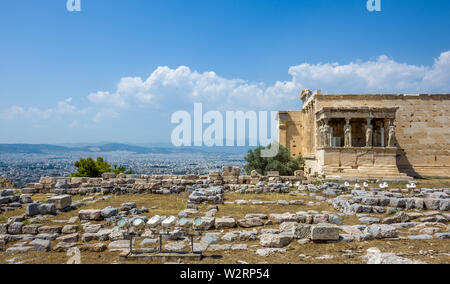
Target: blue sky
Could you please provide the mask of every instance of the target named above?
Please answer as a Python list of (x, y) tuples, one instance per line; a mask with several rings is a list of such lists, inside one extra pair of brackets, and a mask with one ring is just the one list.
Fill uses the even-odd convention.
[(0, 108), (0, 143), (50, 143), (107, 141), (124, 142), (168, 142), (174, 125), (170, 124), (170, 115), (177, 110), (192, 110), (194, 102), (203, 102), (206, 110), (271, 110), (300, 108), (298, 94), (302, 88), (321, 89), (326, 93), (401, 93), (405, 92), (450, 93), (450, 0), (381, 0), (382, 12), (368, 12), (365, 0), (313, 0), (301, 1), (277, 0), (81, 0), (82, 12), (67, 12), (65, 0), (3, 0), (0, 5), (0, 94), (2, 101)]

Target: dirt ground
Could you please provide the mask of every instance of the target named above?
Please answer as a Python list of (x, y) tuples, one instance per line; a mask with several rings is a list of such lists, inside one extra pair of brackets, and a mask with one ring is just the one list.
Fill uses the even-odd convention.
[[(287, 247), (285, 253), (262, 257), (256, 254), (255, 251), (262, 248), (257, 241), (248, 242), (236, 241), (230, 244), (248, 244), (248, 250), (240, 251), (208, 251), (204, 252), (204, 258), (198, 263), (207, 264), (234, 264), (242, 261), (252, 264), (279, 264), (338, 263), (342, 264), (359, 263), (365, 263), (361, 256), (366, 254), (367, 249), (375, 246), (383, 252), (392, 252), (407, 258), (428, 263), (435, 263), (450, 264), (450, 240), (432, 239), (430, 240), (377, 240), (365, 242), (334, 243), (322, 244), (313, 243), (307, 244), (300, 244), (295, 240)], [(336, 212), (327, 202), (320, 202), (320, 205), (308, 206), (309, 201), (319, 202), (313, 197), (296, 194), (251, 194), (225, 193), (225, 203), (241, 199), (250, 200), (273, 201), (284, 200), (304, 200), (305, 205), (294, 205), (282, 206), (277, 204), (263, 205), (247, 205), (227, 204), (219, 205), (219, 210), (216, 217), (229, 216), (239, 219), (250, 213), (262, 213), (266, 214), (305, 211), (310, 210)], [(167, 216), (172, 215), (176, 216), (180, 211), (186, 209), (188, 195), (184, 193), (179, 195), (155, 195), (151, 194), (112, 196), (110, 199), (84, 205), (78, 210), (62, 213), (41, 223), (45, 225), (56, 225), (77, 215), (80, 209), (102, 209), (108, 206), (119, 207), (124, 202), (137, 202), (137, 208), (144, 206), (151, 211), (144, 216), (150, 217), (157, 215)], [(64, 252), (52, 252), (47, 253), (31, 252), (20, 254), (11, 254), (0, 251), (0, 263), (53, 264), (65, 264), (71, 256)], [(119, 261), (119, 253), (106, 251), (99, 253), (81, 252), (81, 263), (90, 264), (134, 263), (129, 261)], [(449, 185), (449, 180), (431, 180), (421, 182), (420, 187), (445, 187)], [(10, 217), (19, 215), (24, 213), (24, 208), (0, 214), (0, 222), (4, 222)], [(341, 218), (344, 225), (360, 224), (356, 216)], [(208, 205), (199, 205), (199, 217), (207, 210)], [(229, 231), (240, 231), (252, 229), (235, 228), (221, 231), (223, 234)], [(34, 201), (44, 200), (46, 195), (34, 195)], [(72, 201), (79, 201), (87, 197), (75, 196)], [(406, 230), (399, 230), (399, 236), (405, 235)], [(370, 214), (379, 217), (386, 217), (386, 214)], [(278, 228), (278, 225), (271, 225), (263, 228)], [(52, 241), (52, 246), (56, 245), (58, 241)], [(100, 199), (103, 197), (98, 195), (95, 199)], [(217, 244), (230, 243), (221, 241)], [(158, 263), (158, 262), (143, 262), (138, 263)], [(150, 209), (156, 205), (157, 209)], [(110, 242), (103, 242), (106, 246)], [(193, 263), (186, 260), (185, 263)]]

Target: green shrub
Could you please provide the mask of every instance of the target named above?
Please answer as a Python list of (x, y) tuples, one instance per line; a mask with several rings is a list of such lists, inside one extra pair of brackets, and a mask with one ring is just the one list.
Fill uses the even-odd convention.
[(90, 157), (86, 159), (81, 159), (73, 164), (79, 170), (76, 172), (71, 174), (71, 177), (89, 177), (93, 178), (97, 177), (101, 177), (103, 173), (113, 172), (117, 175), (121, 173), (132, 174), (133, 172), (131, 169), (127, 170), (125, 166), (119, 165), (121, 166), (114, 165), (114, 168), (111, 168), (110, 164), (101, 157), (98, 157), (96, 161)]
[[(243, 167), (249, 176), (254, 169), (260, 174), (265, 175), (270, 171), (277, 171), (283, 176), (293, 176), (295, 171), (302, 169), (304, 165), (304, 161), (302, 156), (295, 158), (291, 157), (290, 151), (286, 147), (279, 145), (279, 150), (278, 154), (274, 157), (269, 158), (261, 157), (261, 151), (265, 149), (264, 147), (259, 147), (254, 150), (249, 150), (248, 154), (245, 158), (247, 164)], [(269, 144), (268, 148), (271, 146)]]
[(387, 214), (390, 215), (394, 215), (398, 213), (400, 211), (397, 209), (392, 209), (388, 210)]

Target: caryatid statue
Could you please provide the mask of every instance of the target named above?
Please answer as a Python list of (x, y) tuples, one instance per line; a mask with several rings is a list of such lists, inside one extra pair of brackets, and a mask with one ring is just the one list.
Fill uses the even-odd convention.
[(352, 147), (352, 128), (350, 124), (350, 120), (348, 119), (346, 119), (346, 125), (344, 127), (344, 142), (345, 147)]
[(323, 145), (323, 126), (321, 121), (319, 121), (318, 132), (318, 143), (319, 147), (322, 147)]
[(324, 144), (322, 144), (326, 147), (329, 147), (330, 145), (330, 127), (328, 123), (328, 120), (325, 120), (325, 123), (323, 127), (324, 135)]
[(327, 146), (326, 145), (325, 131), (325, 127), (323, 124), (321, 127), (321, 147)]
[(373, 126), (371, 124), (371, 119), (369, 119), (367, 120), (366, 131), (366, 147), (372, 147), (373, 145)]
[(395, 142), (396, 130), (395, 126), (391, 120), (391, 122), (389, 127), (388, 142), (388, 147), (395, 147)]

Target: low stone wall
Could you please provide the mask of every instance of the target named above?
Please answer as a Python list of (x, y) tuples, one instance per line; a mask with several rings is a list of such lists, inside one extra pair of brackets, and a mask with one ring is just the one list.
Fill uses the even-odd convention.
[(59, 195), (65, 194), (74, 195), (82, 195), (98, 193), (108, 194), (111, 193), (144, 193), (167, 194), (185, 192), (191, 192), (199, 188), (207, 188), (211, 186), (223, 186), (225, 190), (247, 190), (251, 191), (261, 187), (260, 183), (279, 184), (290, 184), (301, 183), (303, 179), (303, 173), (296, 172), (296, 176), (281, 176), (276, 172), (272, 172), (267, 176), (262, 176), (254, 172), (250, 175), (241, 175), (241, 168), (237, 167), (223, 167), (222, 171), (213, 171), (208, 175), (129, 175), (121, 174), (117, 176), (113, 173), (106, 173), (100, 178), (80, 178), (76, 177), (72, 178), (68, 177), (57, 178), (53, 177), (42, 177), (38, 183), (31, 183), (21, 190), (23, 194), (42, 194), (51, 193)]

